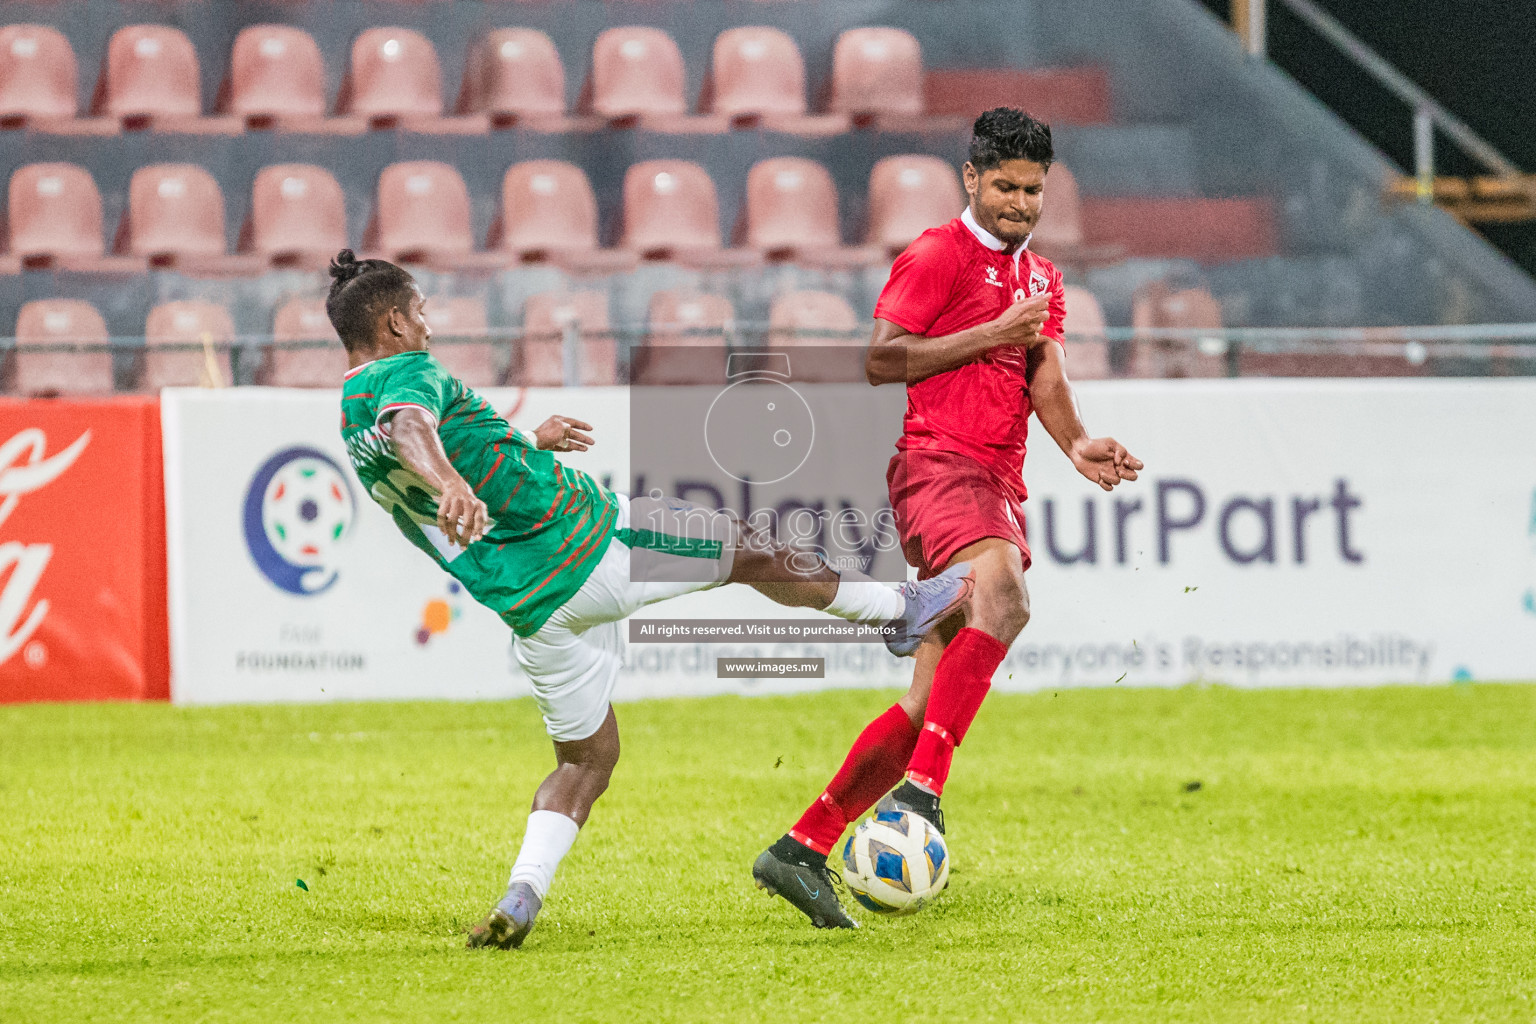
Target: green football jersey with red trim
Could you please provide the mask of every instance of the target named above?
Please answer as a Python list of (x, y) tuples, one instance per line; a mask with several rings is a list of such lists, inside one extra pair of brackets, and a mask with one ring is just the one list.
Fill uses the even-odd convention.
[[(562, 465), (551, 452), (537, 450), (529, 433), (516, 431), (480, 396), (456, 378), (426, 351), (401, 353), (356, 367), (344, 379), (342, 402), (342, 436), (359, 479), (377, 503), (388, 512), (404, 535), (465, 586), (472, 596), (498, 613), (521, 636), (531, 635), (581, 587), (605, 551), (619, 510), (617, 497), (587, 474)], [(432, 415), (449, 461), (486, 505), (492, 522), (484, 537), (466, 549), (451, 545), (437, 525), (438, 493), (399, 461), (388, 433), (393, 414), (410, 406)]]

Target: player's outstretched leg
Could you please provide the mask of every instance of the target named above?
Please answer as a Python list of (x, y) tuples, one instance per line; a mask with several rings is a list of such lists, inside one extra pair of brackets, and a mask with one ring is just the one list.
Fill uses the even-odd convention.
[(554, 743), (558, 765), (537, 790), (525, 835), (504, 896), (481, 922), (469, 932), (467, 948), (518, 949), (531, 931), (561, 860), (569, 852), (594, 803), (606, 789), (619, 756), (619, 733), (611, 705), (598, 731), (584, 740)]
[(772, 895), (781, 896), (806, 915), (816, 928), (858, 928), (858, 923), (848, 916), (837, 897), (834, 887), (835, 874), (827, 864), (825, 855), (819, 855), (796, 844), (782, 839), (758, 856), (751, 871), (757, 886)]

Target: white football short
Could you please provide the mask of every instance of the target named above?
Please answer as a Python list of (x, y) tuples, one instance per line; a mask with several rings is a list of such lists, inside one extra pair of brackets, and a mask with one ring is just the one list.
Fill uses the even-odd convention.
[(640, 608), (662, 600), (719, 586), (729, 578), (734, 560), (737, 527), (730, 516), (678, 499), (616, 495), (620, 506), (614, 533), (597, 565), (578, 591), (531, 636), (515, 638), (516, 659), (527, 676), (550, 737), (559, 742), (582, 740), (594, 734), (604, 722), (625, 653), (624, 619)]

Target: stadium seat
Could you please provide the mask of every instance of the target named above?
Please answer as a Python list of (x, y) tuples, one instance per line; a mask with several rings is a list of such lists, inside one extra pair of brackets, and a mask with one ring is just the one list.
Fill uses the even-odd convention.
[(152, 266), (205, 266), (225, 255), (225, 203), (217, 181), (203, 168), (189, 164), (158, 164), (140, 168), (131, 177), (127, 209), (120, 222), (114, 251), (149, 259)]
[(740, 27), (721, 32), (715, 40), (711, 70), (705, 85), (701, 111), (723, 116), (736, 128), (766, 127), (772, 130), (806, 133), (833, 133), (847, 129), (847, 119), (840, 116), (808, 116), (804, 62), (794, 39), (779, 29), (764, 27)]
[(7, 221), (10, 253), (21, 258), (27, 267), (46, 267), (71, 258), (99, 260), (104, 252), (102, 201), (93, 178), (84, 168), (68, 163), (41, 163), (18, 167), (9, 182)]
[(246, 27), (237, 35), (232, 49), (230, 66), (220, 110), (242, 118), (248, 129), (284, 128), (317, 130), (323, 125), (326, 112), (325, 72), (320, 51), (313, 37), (302, 29), (293, 26), (264, 24)]
[(594, 43), (592, 68), (585, 92), (591, 112), (616, 125), (633, 125), (643, 120), (656, 127), (679, 125), (687, 109), (683, 58), (675, 41), (664, 30), (647, 27), (617, 27), (602, 31)]
[(1077, 193), (1077, 179), (1059, 159), (1045, 176), (1045, 191), (1040, 209), (1040, 220), (1029, 240), (1029, 247), (1048, 259), (1069, 259), (1083, 247), (1083, 207)]
[[(60, 394), (103, 394), (113, 391), (112, 354), (106, 348), (110, 340), (108, 330), (99, 312), (89, 302), (67, 299), (47, 299), (27, 302), (20, 308), (15, 328), (16, 346), (8, 372), (7, 390), (14, 394), (34, 396)], [(100, 350), (87, 352), (28, 352), (29, 345), (85, 344), (101, 346)]]
[(458, 171), (448, 164), (434, 161), (410, 161), (389, 165), (380, 175), (374, 213), (364, 237), (363, 247), (398, 262), (421, 262), (450, 267), (493, 266), (506, 262), (504, 255), (475, 253), (468, 190)]
[(565, 327), (574, 325), (580, 333), (577, 354), (577, 379), (584, 385), (609, 385), (617, 383), (616, 345), (611, 335), (606, 292), (592, 290), (541, 293), (531, 296), (525, 306), (523, 327), (524, 333), (516, 374), (517, 382), (525, 386), (560, 386), (563, 382), (563, 343)]
[(816, 161), (795, 157), (775, 157), (758, 162), (749, 171), (737, 242), (773, 260), (794, 260), (801, 263), (847, 265), (873, 261), (869, 252), (841, 247), (836, 188), (828, 171)]
[(887, 121), (893, 118), (917, 118), (923, 114), (923, 66), (920, 45), (912, 33), (896, 28), (856, 28), (842, 32), (834, 46), (829, 111), (850, 116), (856, 125), (868, 125), (876, 120)]
[(115, 31), (109, 41), (92, 104), (92, 113), (117, 120), (125, 130), (211, 131), (238, 133), (242, 127), (236, 119), (201, 118), (201, 79), (197, 53), (189, 37), (179, 29), (162, 25), (128, 25)]
[(788, 352), (791, 362), (791, 373), (796, 381), (817, 382), (866, 383), (865, 365), (866, 333), (859, 330), (861, 325), (858, 316), (844, 298), (834, 293), (815, 291), (784, 292), (774, 298), (769, 315), (769, 350)]
[(633, 253), (598, 248), (598, 210), (595, 195), (583, 169), (559, 160), (532, 160), (512, 165), (504, 176), (500, 205), (486, 248), (507, 253), (511, 259), (539, 262), (551, 261), (576, 270), (622, 270), (632, 268), (636, 261)]
[(163, 387), (192, 386), (226, 386), (233, 383), (229, 346), (235, 338), (234, 324), (227, 309), (212, 302), (190, 300), (163, 303), (150, 310), (145, 327), (145, 348), (139, 387), (153, 392)]
[(623, 189), (623, 222), (621, 246), (646, 258), (663, 259), (720, 253), (721, 248), (718, 203), (714, 185), (707, 172), (697, 163), (679, 160), (654, 160), (631, 165), (626, 174)]
[(549, 36), (538, 30), (526, 28), (505, 28), (491, 31), (471, 44), (458, 109), (461, 114), (486, 114), (493, 128), (507, 128), (530, 123), (545, 127), (557, 127), (565, 112), (565, 73), (560, 55)]
[[(770, 339), (777, 345), (826, 345), (843, 344), (851, 339), (828, 335), (824, 332), (856, 332), (861, 325), (857, 315), (846, 299), (835, 293), (819, 291), (790, 291), (774, 296), (769, 315)], [(861, 334), (852, 339), (863, 347), (864, 339)]]
[(289, 344), (325, 342), (327, 344), (283, 349), (275, 347), (268, 352), (258, 376), (261, 383), (271, 386), (338, 388), (348, 368), (347, 355), (327, 316), (324, 300), (295, 298), (280, 306), (274, 315), (273, 340), (279, 344)]
[(64, 121), (76, 117), (78, 76), (76, 57), (67, 37), (53, 27), (31, 24), (16, 24), (0, 27), (0, 128), (34, 127), (41, 123)]
[(363, 119), (373, 129), (405, 128), (425, 132), (483, 132), (489, 122), (481, 115), (445, 118), (439, 59), (431, 41), (416, 31), (395, 27), (366, 29), (354, 41), (349, 72), (343, 83), (337, 113)]
[(887, 157), (877, 162), (871, 172), (868, 193), (868, 214), (865, 239), (868, 244), (880, 247), (893, 256), (903, 250), (925, 230), (946, 223), (964, 211), (966, 199), (957, 171), (948, 161), (932, 156), (911, 155)]
[(499, 384), (504, 374), (495, 348), (488, 338), (488, 321), (486, 307), (481, 299), (470, 297), (431, 296), (426, 302), (425, 317), (433, 333), (431, 352), (449, 371), (472, 387), (487, 387)]
[(253, 182), (250, 212), (241, 233), (240, 251), (255, 253), (275, 265), (285, 266), (298, 265), (324, 267), (336, 252), (347, 245), (347, 226), (344, 195), (335, 178), (323, 168), (301, 164), (281, 164), (262, 168)]
[[(1132, 348), (1131, 373), (1137, 377), (1218, 377), (1226, 375), (1225, 343), (1221, 338), (1222, 314), (1219, 302), (1202, 286), (1174, 288), (1164, 281), (1154, 281), (1136, 290), (1132, 306), (1132, 326), (1137, 331), (1178, 329), (1190, 334), (1181, 338), (1137, 337)], [(1200, 330), (1211, 330), (1210, 336), (1201, 337)]]
[(653, 294), (649, 302), (648, 331), (643, 345), (632, 352), (632, 383), (644, 385), (725, 384), (726, 354), (734, 324), (734, 310), (730, 300), (720, 296), (697, 292), (663, 290)]
[(1106, 322), (1098, 300), (1087, 288), (1067, 284), (1064, 288), (1066, 310), (1065, 327), (1067, 334), (1065, 345), (1066, 358), (1065, 363), (1068, 376), (1073, 379), (1101, 379), (1111, 376), (1107, 341), (1105, 337)]

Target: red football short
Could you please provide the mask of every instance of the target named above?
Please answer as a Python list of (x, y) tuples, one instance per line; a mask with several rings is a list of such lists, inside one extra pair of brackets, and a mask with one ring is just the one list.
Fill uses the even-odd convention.
[(960, 549), (990, 536), (1008, 540), (1020, 549), (1025, 570), (1032, 562), (1024, 531), (1024, 512), (1018, 499), (994, 474), (973, 459), (954, 453), (926, 450), (901, 450), (889, 461), (887, 479), (891, 504), (907, 562), (918, 568), (920, 579), (938, 574)]

